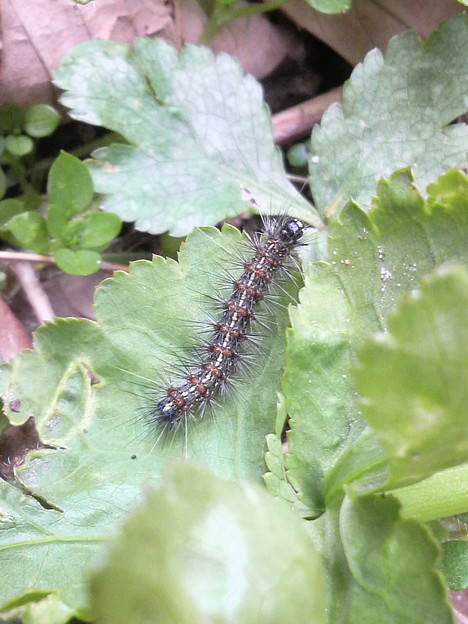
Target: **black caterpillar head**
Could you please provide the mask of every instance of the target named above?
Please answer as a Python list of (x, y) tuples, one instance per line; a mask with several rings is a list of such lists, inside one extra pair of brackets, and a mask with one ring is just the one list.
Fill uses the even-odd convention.
[(300, 219), (294, 218), (283, 223), (280, 230), (279, 236), (281, 241), (287, 244), (292, 245), (296, 243), (302, 236), (306, 228), (306, 226)]

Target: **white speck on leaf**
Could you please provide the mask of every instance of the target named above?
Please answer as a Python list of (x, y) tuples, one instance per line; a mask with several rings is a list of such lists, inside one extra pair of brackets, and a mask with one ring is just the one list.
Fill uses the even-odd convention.
[(380, 271), (380, 274), (381, 280), (385, 282), (393, 277), (392, 272), (387, 269), (383, 267), (382, 267)]

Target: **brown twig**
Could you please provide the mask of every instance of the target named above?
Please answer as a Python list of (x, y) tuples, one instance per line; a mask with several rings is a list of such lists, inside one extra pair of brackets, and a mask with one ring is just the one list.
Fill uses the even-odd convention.
[[(55, 264), (55, 260), (54, 257), (50, 256), (32, 253), (0, 251), (0, 262), (27, 262), (49, 264)], [(128, 271), (128, 266), (111, 263), (105, 261), (100, 263), (100, 269), (104, 270), (113, 271), (121, 270)]]
[(288, 173), (287, 175), (288, 179), (294, 182), (305, 185), (306, 183), (307, 185), (308, 180), (306, 177)]
[(20, 283), (27, 298), (33, 309), (38, 320), (41, 324), (54, 319), (55, 315), (49, 300), (39, 281), (34, 269), (30, 263), (24, 261), (20, 262), (14, 262), (11, 267)]
[(272, 116), (275, 142), (280, 145), (302, 138), (310, 134), (311, 129), (315, 124), (319, 122), (326, 109), (332, 102), (342, 102), (342, 88), (339, 87)]

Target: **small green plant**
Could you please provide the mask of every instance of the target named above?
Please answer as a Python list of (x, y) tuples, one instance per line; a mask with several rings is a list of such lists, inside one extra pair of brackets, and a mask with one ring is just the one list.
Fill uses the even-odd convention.
[[(43, 202), (40, 190), (31, 178), (34, 172), (35, 140), (53, 134), (60, 121), (60, 115), (53, 107), (46, 105), (35, 105), (25, 109), (16, 104), (8, 103), (0, 108), (0, 153), (1, 157), (0, 182), (0, 237), (9, 244), (41, 254), (53, 254), (58, 267), (68, 273), (82, 275), (93, 273), (99, 269), (101, 253), (121, 229), (121, 220), (114, 215), (102, 214), (94, 202), (93, 182), (86, 166), (75, 157), (64, 152), (53, 163), (48, 175), (46, 216), (42, 216)], [(11, 189), (10, 197), (1, 199)]]
[(28, 179), (27, 170), (27, 162), (34, 158), (35, 140), (52, 134), (60, 123), (60, 115), (53, 107), (46, 105), (35, 105), (25, 109), (15, 103), (5, 103), (0, 109), (0, 199), (4, 197), (9, 187), (19, 186), (29, 207), (37, 206), (41, 201), (37, 191)]
[(41, 254), (53, 254), (57, 265), (64, 272), (77, 275), (87, 275), (99, 270), (102, 252), (119, 232), (121, 228), (121, 220), (115, 215), (102, 213), (93, 201), (94, 192), (92, 179), (85, 164), (72, 155), (62, 152), (53, 164), (48, 174), (46, 216), (42, 216), (37, 210), (28, 210), (23, 199), (12, 199), (0, 201), (0, 213), (2, 221), (0, 228), (0, 236), (19, 247), (32, 250)]
[[(103, 622), (452, 623), (447, 585), (460, 589), (466, 586), (466, 549), (455, 542), (440, 521), (455, 514), (468, 513), (468, 362), (466, 353), (468, 178), (461, 169), (467, 166), (468, 128), (452, 122), (466, 107), (466, 64), (459, 52), (468, 46), (468, 18), (460, 16), (441, 25), (423, 45), (412, 32), (391, 40), (385, 60), (376, 50), (355, 71), (345, 88), (343, 107), (333, 105), (313, 132), (308, 160), (313, 205), (292, 188), (272, 139), (271, 122), (255, 79), (244, 76), (232, 58), (189, 46), (180, 57), (173, 47), (160, 40), (137, 40), (135, 48), (107, 42), (92, 42), (75, 48), (55, 75), (73, 117), (102, 125), (123, 135), (127, 144), (114, 144), (97, 151), (88, 167), (105, 210), (134, 221), (141, 230), (184, 236), (196, 226), (209, 226), (255, 205), (289, 213), (325, 231), (328, 237), (328, 261), (304, 262), (304, 287), (291, 300), (281, 292), (280, 305), (271, 311), (272, 330), (260, 339), (266, 356), (259, 374), (240, 379), (240, 390), (221, 402), (213, 419), (204, 418), (166, 444), (159, 444), (142, 415), (155, 381), (164, 379), (182, 351), (197, 339), (199, 324), (213, 313), (211, 301), (200, 302), (200, 292), (210, 294), (243, 241), (235, 227), (197, 229), (189, 235), (176, 262), (159, 257), (137, 263), (103, 283), (95, 296), (96, 322), (62, 318), (38, 331), (33, 350), (0, 369), (6, 421), (18, 425), (33, 415), (43, 446), (28, 453), (15, 471), (15, 481), (0, 483), (3, 572), (11, 581), (0, 589), (3, 616), (41, 622), (53, 613), (58, 623), (75, 617)], [(174, 458), (204, 463), (204, 469), (187, 462), (169, 469), (161, 479), (163, 467)], [(159, 480), (159, 488), (142, 501), (140, 488)], [(242, 482), (263, 478), (270, 495)], [(283, 450), (283, 431), (287, 428), (288, 453)], [(137, 507), (122, 526), (126, 510)]]

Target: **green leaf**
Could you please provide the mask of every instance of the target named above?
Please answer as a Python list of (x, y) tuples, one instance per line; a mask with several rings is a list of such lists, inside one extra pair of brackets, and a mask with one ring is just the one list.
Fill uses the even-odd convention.
[(54, 252), (56, 263), (59, 268), (66, 273), (73, 275), (89, 275), (98, 271), (100, 267), (101, 258), (100, 254), (95, 251), (84, 249), (73, 250), (66, 248), (60, 248)]
[(308, 162), (308, 148), (306, 142), (298, 143), (293, 145), (288, 149), (287, 153), (287, 157), (288, 161), (292, 167), (305, 167)]
[(60, 115), (52, 106), (46, 105), (33, 105), (27, 109), (25, 113), (24, 126), (25, 131), (31, 136), (37, 138), (47, 136), (53, 133), (60, 123)]
[(344, 106), (332, 105), (324, 115), (321, 124), (313, 129), (310, 165), (310, 182), (318, 209), (322, 212), (336, 213), (351, 197), (363, 208), (369, 208), (379, 177), (387, 177), (397, 169), (411, 165), (419, 189), (423, 190), (433, 180), (449, 168), (465, 168), (468, 139), (468, 128), (463, 124), (449, 125), (457, 116), (464, 114), (467, 107), (468, 74), (464, 56), (459, 50), (468, 49), (468, 16), (460, 15), (444, 23), (422, 45), (413, 31), (390, 40), (384, 62), (379, 50), (370, 51), (362, 64), (357, 66), (344, 89)]
[(0, 126), (3, 131), (8, 133), (21, 131), (23, 127), (25, 111), (22, 107), (14, 103), (4, 103), (0, 109)]
[(443, 551), (443, 557), (441, 565), (442, 571), (446, 577), (449, 587), (452, 591), (462, 591), (468, 587), (468, 542), (463, 540), (453, 540), (442, 543)]
[[(468, 214), (463, 203), (468, 178), (458, 171), (451, 176), (453, 184), (444, 175), (432, 189), (438, 189), (439, 203), (425, 202), (414, 187), (409, 171), (403, 171), (380, 183), (373, 209), (366, 215), (355, 205), (349, 204), (330, 228), (330, 263), (315, 263), (306, 273), (305, 286), (300, 293), (299, 306), (291, 311), (292, 328), (288, 334), (287, 367), (283, 385), (291, 430), (288, 436), (289, 453), (287, 466), (302, 499), (309, 507), (313, 516), (324, 510), (326, 496), (341, 483), (349, 482), (345, 472), (356, 474), (355, 455), (353, 451), (326, 484), (330, 491), (325, 490), (324, 478), (352, 444), (358, 440), (364, 426), (360, 408), (356, 403), (358, 394), (352, 382), (351, 369), (356, 359), (357, 350), (371, 333), (388, 329), (388, 315), (393, 312), (404, 294), (418, 287), (421, 278), (447, 260), (466, 260), (466, 243), (468, 231)], [(377, 469), (378, 453), (368, 448), (369, 470)], [(382, 471), (376, 470), (374, 487), (381, 485)], [(366, 466), (361, 464), (358, 472), (366, 479)], [(381, 377), (381, 385), (387, 384), (385, 377)]]
[(9, 231), (6, 225), (9, 220), (16, 215), (20, 214), (25, 211), (25, 206), (23, 201), (19, 199), (7, 199), (0, 201), (0, 230), (3, 234), (4, 231)]
[[(80, 566), (88, 565), (95, 550), (96, 538), (94, 534), (96, 520), (103, 517), (98, 505), (94, 505), (93, 513), (86, 513), (81, 516), (81, 520), (88, 523), (88, 527), (80, 525), (79, 535), (82, 545), (81, 549), (69, 548), (65, 559), (60, 559), (63, 552), (63, 543), (69, 540), (71, 525), (63, 522), (63, 512), (45, 508), (36, 500), (5, 481), (0, 481), (0, 508), (2, 520), (0, 527), (2, 534), (2, 567), (4, 575), (8, 575), (8, 584), (3, 583), (0, 595), (0, 609), (7, 612), (13, 608), (36, 602), (37, 595), (28, 596), (27, 591), (32, 587), (36, 587), (35, 594), (55, 586), (64, 587), (63, 600), (76, 615), (83, 615), (85, 620), (90, 614), (87, 592), (83, 583), (77, 583), (76, 569)], [(67, 562), (66, 566), (56, 566), (60, 560)], [(16, 605), (10, 605), (16, 597)], [(78, 532), (75, 527), (75, 537)]]
[(4, 170), (0, 168), (0, 199), (5, 195), (7, 187), (7, 183), (5, 175), (3, 171)]
[[(131, 516), (93, 579), (93, 604), (99, 620), (105, 623), (151, 622), (205, 624), (249, 624), (257, 620), (267, 624), (294, 622), (321, 624), (327, 622), (325, 603), (325, 589), (320, 559), (305, 527), (284, 503), (274, 500), (253, 483), (230, 484), (215, 478), (209, 472), (194, 465), (182, 464), (174, 466), (165, 475), (163, 487), (147, 494), (145, 501)], [(280, 539), (287, 533), (288, 540)]]
[(57, 240), (67, 247), (77, 247), (87, 249), (92, 249), (99, 251), (106, 247), (110, 241), (114, 239), (118, 234), (121, 228), (122, 224), (119, 218), (115, 215), (98, 212), (78, 216), (69, 220), (69, 215), (63, 207), (53, 204), (49, 204), (47, 222), (49, 233)]
[(5, 146), (8, 151), (12, 154), (16, 156), (23, 156), (29, 154), (33, 150), (34, 144), (31, 138), (25, 135), (8, 135), (5, 139)]
[(261, 87), (251, 75), (244, 76), (238, 63), (224, 53), (216, 57), (205, 47), (186, 46), (179, 57), (175, 48), (161, 39), (136, 39), (135, 52), (125, 45), (108, 42), (89, 42), (79, 45), (70, 52), (55, 75), (55, 83), (65, 91), (61, 101), (70, 108), (72, 117), (117, 131), (132, 145), (114, 145), (97, 151), (90, 167), (96, 190), (107, 195), (102, 207), (128, 221), (135, 221), (137, 229), (158, 233), (168, 230), (174, 236), (186, 235), (195, 226), (213, 224), (252, 208), (246, 201), (253, 197), (263, 210), (278, 214), (286, 211), (314, 224), (321, 223), (312, 206), (297, 193), (286, 177), (280, 152), (274, 145), (271, 120), (262, 99)]
[(441, 176), (435, 183), (428, 185), (428, 205), (432, 213), (444, 213), (444, 209), (454, 212), (454, 216), (458, 213), (462, 214), (468, 202), (468, 179), (466, 175), (460, 171), (456, 170), (452, 170)]
[(355, 376), (357, 387), (363, 396), (363, 414), (378, 435), (381, 444), (389, 459), (391, 483), (398, 486), (421, 480), (440, 470), (468, 461), (468, 423), (466, 409), (468, 402), (468, 355), (467, 351), (468, 303), (468, 269), (460, 267), (443, 267), (422, 282), (421, 290), (402, 300), (396, 314), (390, 318), (388, 333), (378, 335), (361, 349)]
[[(184, 457), (203, 460), (220, 477), (262, 479), (265, 436), (275, 427), (276, 395), (283, 369), (288, 297), (281, 295), (278, 306), (268, 312), (270, 330), (262, 336), (262, 348), (255, 371), (238, 372), (235, 391), (219, 400), (211, 416), (190, 423), (187, 434), (184, 427), (164, 442), (151, 419), (151, 405), (166, 393), (168, 381), (179, 382), (190, 347), (204, 344), (199, 330), (217, 313), (212, 284), (222, 284), (226, 268), (240, 253), (244, 258), (243, 237), (232, 227), (224, 227), (222, 233), (213, 228), (195, 231), (180, 248), (179, 263), (161, 258), (133, 263), (128, 273), (118, 272), (98, 288), (95, 304), (96, 323), (74, 320), (59, 320), (40, 329), (35, 336), (35, 351), (25, 352), (13, 360), (4, 402), (11, 422), (19, 425), (33, 415), (44, 447), (29, 452), (23, 465), (16, 468), (17, 478), (30, 497), (12, 485), (0, 482), (5, 494), (0, 496), (1, 513), (9, 518), (8, 526), (0, 522), (0, 568), (9, 581), (0, 585), (0, 605), (38, 582), (37, 569), (41, 570), (39, 588), (57, 591), (59, 598), (72, 608), (85, 608), (87, 603), (83, 577), (84, 569), (103, 541), (114, 533), (123, 516), (140, 498), (142, 484), (158, 482), (161, 468), (168, 459)], [(7, 407), (15, 398), (20, 400), (20, 412), (11, 412)], [(57, 561), (67, 561), (64, 569)], [(292, 297), (297, 293), (291, 284)]]
[(16, 215), (7, 221), (5, 226), (14, 236), (18, 246), (26, 249), (30, 249), (38, 253), (47, 253), (49, 246), (49, 240), (45, 220), (43, 216), (33, 211), (26, 211)]
[(453, 620), (442, 578), (436, 567), (438, 560), (438, 547), (426, 528), (415, 520), (403, 520), (399, 515), (397, 501), (391, 497), (370, 496), (354, 498), (346, 496), (341, 507), (330, 508), (320, 520), (322, 524), (323, 552), (330, 590), (329, 602), (330, 608), (329, 618), (331, 622), (346, 622), (350, 624), (374, 624), (379, 621), (388, 624), (408, 624), (423, 623), (452, 624)]
[(353, 392), (349, 377), (349, 369), (352, 356), (351, 338), (356, 331), (347, 319), (355, 318), (349, 303), (331, 265), (318, 265), (306, 274), (305, 287), (300, 293), (299, 306), (290, 311), (292, 329), (288, 331), (287, 365), (283, 388), (286, 396), (291, 430), (288, 436), (289, 456), (286, 463), (290, 474), (296, 479), (301, 490), (301, 495), (311, 508), (313, 515), (319, 515), (324, 508), (323, 476), (336, 462), (345, 445), (357, 437), (362, 429), (362, 422), (354, 415)]
[(326, 493), (326, 507), (330, 505), (336, 496), (340, 501), (345, 493), (343, 488), (346, 484), (348, 492), (362, 492), (371, 489), (375, 490), (381, 486), (387, 485), (388, 479), (388, 467), (385, 455), (379, 443), (377, 436), (366, 428), (357, 440), (348, 446), (340, 456), (335, 465), (327, 472), (324, 482), (324, 489)]
[(50, 236), (58, 241), (62, 241), (65, 228), (70, 222), (72, 215), (65, 205), (61, 204), (56, 204), (49, 201), (47, 208), (47, 218), (46, 220), (48, 232)]
[(43, 202), (43, 198), (41, 194), (37, 192), (32, 189), (29, 189), (28, 192), (20, 196), (21, 201), (23, 202), (27, 210), (36, 210), (40, 208)]
[(88, 207), (92, 200), (94, 192), (92, 179), (86, 166), (77, 158), (67, 153), (62, 151), (51, 167), (48, 178), (47, 189), (50, 203), (54, 204), (57, 206), (62, 206), (67, 215), (71, 216), (83, 210)]
[(346, 13), (351, 8), (352, 4), (352, 0), (306, 0), (309, 5), (316, 10), (326, 14), (337, 14)]
[(406, 517), (426, 521), (440, 520), (449, 516), (459, 515), (468, 512), (468, 462), (436, 473), (429, 477), (411, 485), (391, 490), (392, 495), (397, 497), (402, 506), (402, 514)]
[(118, 235), (122, 226), (122, 221), (115, 215), (98, 212), (83, 216), (80, 220), (80, 231), (78, 239), (78, 245), (83, 248), (91, 249), (107, 245), (111, 241)]
[(270, 434), (266, 438), (268, 451), (265, 454), (265, 462), (269, 471), (263, 476), (267, 490), (274, 496), (282, 499), (290, 505), (299, 517), (310, 518), (310, 510), (300, 500), (293, 486), (289, 481), (289, 476), (285, 466), (283, 450), (283, 445), (280, 437)]
[(44, 591), (42, 592), (28, 592), (18, 600), (18, 605), (7, 605), (2, 612), (0, 621), (15, 622), (21, 622), (21, 624), (67, 624), (73, 616), (73, 610), (61, 601), (52, 593)]

